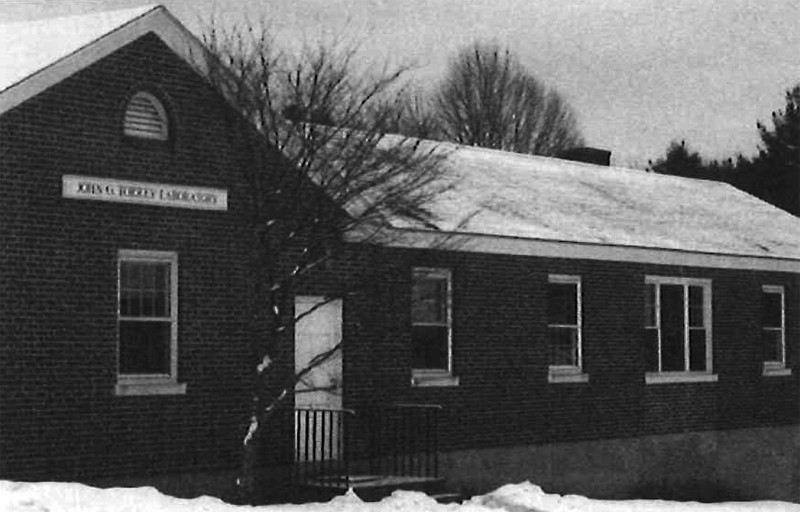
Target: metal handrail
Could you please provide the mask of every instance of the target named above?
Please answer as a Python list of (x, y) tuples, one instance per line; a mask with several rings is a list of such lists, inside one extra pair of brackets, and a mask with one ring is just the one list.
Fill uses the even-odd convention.
[(330, 478), (342, 476), (348, 478), (351, 472), (347, 439), (352, 421), (356, 416), (355, 411), (348, 409), (310, 408), (295, 408), (295, 448), (294, 481), (307, 483), (314, 480), (318, 485), (337, 484)]
[(437, 404), (407, 403), (397, 403), (387, 406), (374, 407), (371, 417), (371, 441), (370, 446), (371, 470), (380, 474), (400, 476), (421, 477), (438, 477), (438, 433), (439, 415), (444, 406)]
[(295, 465), (294, 476), (296, 482), (318, 486), (339, 487), (350, 485), (353, 474), (381, 476), (438, 477), (438, 428), (440, 411), (444, 409), (440, 404), (399, 403), (390, 405), (369, 407), (358, 411), (350, 409), (310, 408), (296, 408), (295, 413)]

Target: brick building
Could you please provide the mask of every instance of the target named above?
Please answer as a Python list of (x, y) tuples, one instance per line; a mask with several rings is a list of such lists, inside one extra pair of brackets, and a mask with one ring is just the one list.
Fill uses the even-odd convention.
[[(395, 225), (383, 246), (352, 243), (348, 255), (296, 294), (298, 311), (331, 292), (335, 282), (368, 271), (375, 284), (322, 309), (314, 324), (299, 326), (283, 353), (298, 366), (324, 344), (341, 337), (344, 351), (319, 377), (337, 393), (297, 393), (297, 407), (357, 411), (388, 404), (437, 407), (438, 473), (456, 486), (477, 491), (505, 482), (529, 479), (553, 491), (620, 497), (704, 487), (752, 498), (800, 499), (800, 388), (798, 363), (800, 340), (800, 224), (797, 219), (726, 185), (561, 160), (455, 146), (446, 164), (456, 185), (435, 202), (436, 226)], [(247, 418), (249, 373), (254, 356), (250, 338), (248, 198), (243, 173), (241, 137), (229, 127), (230, 109), (203, 79), (202, 46), (165, 10), (145, 8), (27, 24), (16, 32), (48, 34), (7, 43), (32, 47), (0, 76), (0, 478), (153, 483), (182, 494), (222, 488), (237, 468)], [(276, 466), (291, 463), (294, 433), (311, 427), (288, 418), (277, 430)], [(53, 46), (54, 28), (71, 35)]]
[[(490, 474), (494, 484), (519, 478), (521, 466), (526, 477), (554, 490), (604, 496), (738, 497), (773, 496), (796, 500), (800, 478), (798, 463), (798, 320), (796, 219), (724, 184), (464, 147), (451, 158), (452, 169), (461, 181), (451, 194), (437, 202), (441, 230), (458, 225), (450, 251), (418, 250), (433, 233), (410, 229), (392, 245), (400, 246), (398, 280), (386, 295), (404, 297), (415, 275), (408, 267), (437, 268), (451, 295), (440, 300), (448, 306), (449, 359), (434, 370), (412, 371), (412, 387), (403, 368), (381, 367), (382, 382), (368, 385), (407, 402), (432, 401), (445, 406), (443, 465), (449, 478), (477, 485)], [(384, 361), (408, 360), (403, 351), (426, 337), (407, 322), (408, 309), (394, 324), (394, 341), (353, 374), (364, 374)]]

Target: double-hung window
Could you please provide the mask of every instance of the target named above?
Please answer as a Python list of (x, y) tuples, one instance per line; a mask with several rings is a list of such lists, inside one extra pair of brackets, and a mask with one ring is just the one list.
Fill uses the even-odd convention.
[(118, 377), (117, 394), (169, 394), (185, 392), (185, 386), (177, 384), (177, 285), (177, 255), (171, 252), (122, 250), (118, 254)]
[(587, 376), (582, 373), (583, 368), (581, 281), (579, 276), (555, 275), (550, 275), (548, 279), (547, 292), (547, 306), (549, 371), (548, 378), (550, 382), (579, 382), (587, 380)]
[(790, 374), (786, 367), (786, 342), (785, 293), (784, 286), (766, 285), (762, 287), (761, 316), (762, 320), (761, 345), (763, 365), (763, 371), (765, 375), (773, 375)]
[(438, 268), (414, 268), (412, 279), (411, 310), (412, 364), (412, 382), (417, 385), (453, 385), (457, 383), (452, 376), (452, 290), (452, 279), (450, 270)]
[(716, 381), (716, 376), (712, 374), (713, 367), (712, 363), (711, 280), (702, 279), (647, 276), (645, 280), (645, 343), (646, 379), (647, 383), (693, 381)]

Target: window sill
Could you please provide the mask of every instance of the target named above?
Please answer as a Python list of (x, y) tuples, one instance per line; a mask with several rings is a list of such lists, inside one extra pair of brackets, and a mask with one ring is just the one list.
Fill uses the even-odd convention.
[(548, 383), (589, 383), (589, 374), (580, 372), (582, 371), (578, 368), (569, 368), (568, 370), (558, 369), (551, 367), (548, 374)]
[(647, 373), (645, 376), (645, 384), (690, 383), (713, 382), (718, 382), (718, 374), (685, 372), (673, 372), (657, 373)]
[(438, 372), (422, 371), (412, 370), (411, 385), (414, 387), (454, 387), (459, 385), (459, 378), (452, 375), (446, 372)]
[(767, 377), (777, 377), (792, 376), (792, 369), (780, 366), (768, 366), (765, 364), (762, 371), (762, 376)]
[(146, 396), (169, 395), (186, 395), (186, 384), (167, 381), (155, 382), (149, 381), (147, 382), (120, 382), (116, 384), (115, 389), (116, 396)]

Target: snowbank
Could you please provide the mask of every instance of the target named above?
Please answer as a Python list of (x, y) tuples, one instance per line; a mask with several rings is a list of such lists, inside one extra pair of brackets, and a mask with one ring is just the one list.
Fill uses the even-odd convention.
[(326, 502), (300, 505), (275, 505), (256, 507), (229, 505), (215, 498), (180, 499), (167, 496), (150, 487), (99, 489), (75, 483), (24, 483), (0, 481), (0, 512), (243, 512), (247, 511), (276, 512), (526, 512), (669, 512), (677, 510), (693, 512), (800, 512), (800, 505), (783, 502), (770, 501), (709, 504), (643, 500), (619, 501), (593, 500), (580, 496), (549, 494), (529, 482), (504, 486), (488, 494), (475, 497), (461, 504), (440, 504), (427, 495), (415, 492), (399, 491), (377, 503), (362, 502), (353, 492)]
[(471, 502), (493, 509), (503, 509), (509, 512), (537, 511), (542, 512), (672, 512), (678, 510), (686, 512), (800, 512), (800, 505), (791, 503), (774, 501), (732, 502), (710, 504), (693, 502), (681, 502), (654, 500), (630, 500), (622, 501), (590, 499), (582, 496), (550, 494), (546, 493), (539, 487), (528, 482), (506, 485), (486, 495), (473, 498)]

